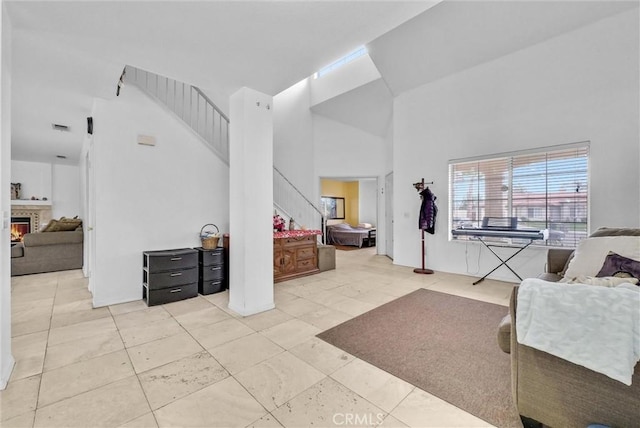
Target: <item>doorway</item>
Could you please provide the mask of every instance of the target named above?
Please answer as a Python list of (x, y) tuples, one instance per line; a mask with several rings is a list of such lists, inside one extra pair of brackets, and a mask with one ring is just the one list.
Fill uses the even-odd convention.
[[(327, 226), (334, 226), (338, 224), (347, 224), (354, 228), (363, 229), (373, 229), (371, 236), (365, 237), (362, 243), (362, 247), (371, 247), (376, 246), (379, 250), (381, 245), (376, 239), (377, 229), (384, 226), (379, 224), (378, 207), (378, 177), (320, 177), (320, 197), (326, 200), (331, 198), (343, 201), (344, 209), (344, 215), (327, 220)], [(344, 237), (349, 242), (351, 237)], [(359, 245), (354, 242), (350, 245)]]

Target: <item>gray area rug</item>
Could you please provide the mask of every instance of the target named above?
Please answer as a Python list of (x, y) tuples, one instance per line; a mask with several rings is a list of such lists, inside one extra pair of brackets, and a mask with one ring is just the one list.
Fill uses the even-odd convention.
[(510, 356), (502, 352), (498, 346), (496, 336), (498, 324), (508, 311), (506, 307), (424, 289), (420, 289), (319, 334), (319, 338), (440, 398), (498, 427), (522, 427), (511, 396), (510, 371)]

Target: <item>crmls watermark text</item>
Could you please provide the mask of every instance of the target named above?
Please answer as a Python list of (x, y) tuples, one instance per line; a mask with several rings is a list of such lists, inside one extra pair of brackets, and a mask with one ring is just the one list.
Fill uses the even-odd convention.
[(350, 413), (334, 413), (332, 420), (335, 425), (342, 426), (365, 425), (378, 425), (382, 423), (384, 418), (384, 414), (382, 413), (373, 414), (373, 413), (358, 414)]

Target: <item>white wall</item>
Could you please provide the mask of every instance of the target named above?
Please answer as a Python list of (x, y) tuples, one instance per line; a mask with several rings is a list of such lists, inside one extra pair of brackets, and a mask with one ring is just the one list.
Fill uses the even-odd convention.
[(377, 219), (377, 203), (378, 187), (376, 179), (363, 179), (359, 181), (359, 219), (360, 223), (369, 223), (376, 225), (382, 222)]
[[(311, 99), (310, 80), (306, 79), (274, 97), (274, 163), (311, 201), (320, 201), (320, 177), (358, 178), (363, 177), (378, 177), (378, 186), (377, 193), (381, 194), (384, 177), (391, 167), (389, 146), (392, 135), (382, 138), (311, 112)], [(384, 213), (384, 198), (377, 198), (378, 202), (377, 209), (379, 213)], [(378, 239), (384, 239), (384, 226), (379, 224)], [(378, 251), (383, 253), (384, 249), (378, 246)]]
[(81, 209), (80, 198), (81, 194), (80, 177), (80, 167), (71, 165), (60, 165), (54, 164), (52, 167), (52, 218), (59, 218), (63, 216), (70, 218), (76, 216), (81, 217)]
[[(483, 249), (478, 262), (479, 245), (448, 242), (448, 161), (452, 159), (589, 140), (591, 144), (591, 201), (590, 230), (603, 226), (640, 226), (639, 169), (639, 108), (638, 13), (635, 9), (552, 39), (529, 48), (423, 86), (397, 97), (394, 104), (394, 160), (395, 262), (402, 265), (420, 266), (420, 237), (417, 222), (420, 200), (411, 184), (422, 177), (435, 183), (431, 187), (438, 198), (439, 211), (435, 236), (427, 237), (427, 266), (438, 270), (461, 273), (487, 272), (496, 265), (496, 258)], [(527, 276), (535, 276), (543, 271), (545, 251), (533, 249), (513, 260), (516, 271)], [(513, 276), (502, 268), (494, 277), (514, 280)]]
[(314, 179), (313, 167), (314, 157), (313, 134), (313, 125), (312, 114), (310, 110), (310, 98), (309, 79), (305, 79), (277, 95), (273, 99), (273, 125), (274, 129), (273, 152), (273, 161), (275, 166), (308, 198), (312, 201), (319, 200), (316, 188), (317, 184)]
[(314, 160), (316, 173), (320, 177), (363, 177), (384, 175), (385, 165), (384, 153), (386, 144), (384, 139), (351, 126), (314, 114), (313, 121)]
[[(376, 195), (381, 195), (385, 176), (388, 171), (387, 163), (388, 139), (379, 137), (348, 125), (314, 114), (313, 118), (314, 132), (313, 136), (315, 169), (317, 178), (346, 178), (377, 177)], [(377, 220), (377, 242), (384, 242), (386, 234), (384, 222)], [(385, 202), (383, 197), (377, 197), (377, 207), (378, 219), (380, 219), (385, 211)], [(377, 246), (377, 254), (386, 254), (386, 249), (382, 246)]]
[(21, 161), (13, 160), (11, 163), (11, 182), (16, 183), (21, 183), (21, 199), (30, 199), (34, 197), (38, 199), (45, 197), (49, 200), (52, 200), (52, 164), (48, 163), (38, 162)]
[(0, 390), (5, 388), (10, 377), (15, 361), (12, 355), (11, 342), (11, 290), (10, 267), (10, 237), (9, 226), (11, 207), (10, 203), (11, 155), (11, 26), (4, 2), (0, 6), (0, 44), (1, 48), (0, 69), (0, 207), (1, 214), (0, 219)]
[(52, 204), (52, 218), (81, 216), (80, 201), (80, 170), (78, 166), (72, 165), (63, 165), (39, 162), (11, 160), (11, 183), (21, 183), (22, 199), (29, 199), (33, 196), (39, 199), (46, 197)]
[[(95, 262), (91, 279), (94, 307), (142, 299), (142, 251), (155, 250), (200, 246), (199, 231), (205, 223), (215, 223), (223, 233), (229, 231), (229, 168), (201, 143), (197, 136), (164, 108), (153, 102), (132, 86), (128, 86), (119, 97), (111, 101), (97, 100), (94, 107), (93, 165), (95, 200)], [(138, 134), (155, 136), (157, 142), (156, 147), (137, 145)]]

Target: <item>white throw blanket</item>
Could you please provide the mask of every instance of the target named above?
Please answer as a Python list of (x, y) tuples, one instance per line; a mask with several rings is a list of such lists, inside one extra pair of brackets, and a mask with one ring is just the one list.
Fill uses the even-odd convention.
[(517, 338), (519, 343), (535, 348), (606, 375), (625, 384), (630, 386), (635, 365), (640, 359), (640, 287), (627, 285), (610, 288), (590, 285), (553, 283), (537, 279), (525, 279), (519, 287), (517, 302), (516, 319)]

